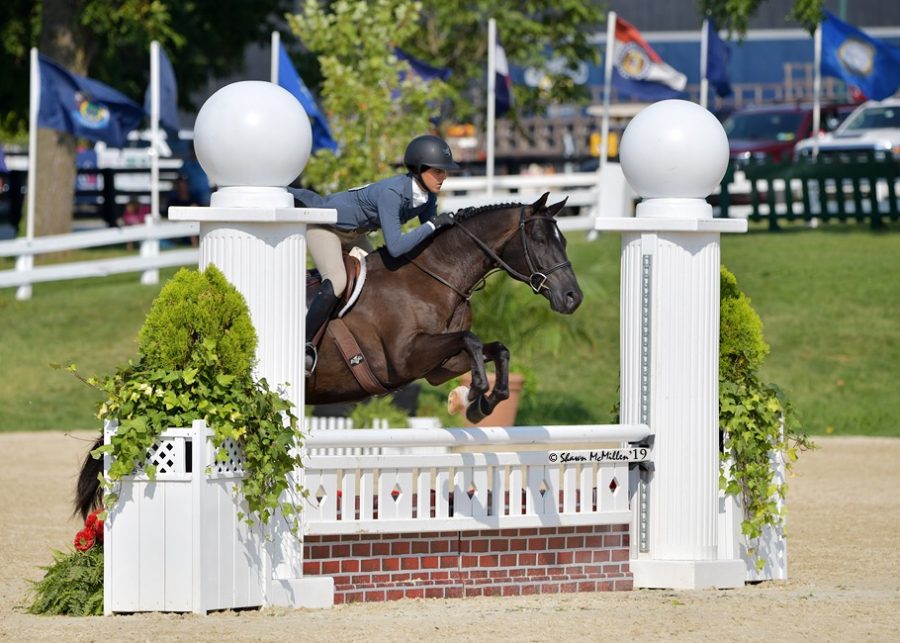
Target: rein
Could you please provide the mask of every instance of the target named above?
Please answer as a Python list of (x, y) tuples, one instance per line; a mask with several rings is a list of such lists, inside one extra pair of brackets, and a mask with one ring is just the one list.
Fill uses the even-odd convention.
[[(552, 221), (555, 227), (557, 223), (553, 217), (543, 216), (525, 217), (525, 205), (520, 208), (520, 219), (518, 227), (526, 261), (531, 274), (527, 275), (518, 271), (506, 262), (486, 244), (460, 222), (453, 224), (462, 230), (491, 260), (515, 279), (529, 284), (535, 294), (539, 294), (544, 289), (551, 290), (546, 284), (549, 275), (558, 270), (571, 266), (571, 261), (564, 261), (546, 270), (537, 268), (529, 250), (525, 228), (527, 223), (542, 219)], [(470, 299), (472, 295), (485, 282), (483, 277), (467, 294), (461, 291), (439, 275), (421, 265), (410, 257), (405, 257), (418, 269), (452, 290), (466, 301)]]

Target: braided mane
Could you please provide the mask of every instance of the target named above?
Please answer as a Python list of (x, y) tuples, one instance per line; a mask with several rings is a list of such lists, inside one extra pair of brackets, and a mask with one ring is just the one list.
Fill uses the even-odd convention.
[(512, 208), (520, 208), (525, 206), (521, 203), (502, 203), (500, 204), (490, 204), (482, 206), (462, 208), (455, 213), (455, 218), (458, 220), (465, 220), (488, 211)]

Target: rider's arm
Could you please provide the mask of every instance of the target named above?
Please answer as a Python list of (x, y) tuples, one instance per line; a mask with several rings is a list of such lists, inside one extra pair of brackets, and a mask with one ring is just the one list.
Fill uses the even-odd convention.
[(388, 252), (395, 257), (401, 256), (429, 237), (434, 229), (433, 224), (425, 223), (405, 233), (402, 230), (402, 224), (400, 218), (400, 210), (402, 199), (399, 193), (393, 190), (385, 190), (379, 195), (377, 204), (378, 214)]

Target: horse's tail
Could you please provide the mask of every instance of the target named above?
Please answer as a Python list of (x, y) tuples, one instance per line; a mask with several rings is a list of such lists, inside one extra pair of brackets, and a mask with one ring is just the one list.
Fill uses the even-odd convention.
[(94, 458), (91, 451), (103, 445), (103, 436), (100, 435), (86, 455), (79, 474), (74, 502), (75, 506), (74, 514), (80, 514), (84, 520), (92, 510), (102, 506), (102, 492), (99, 481), (99, 477), (103, 469), (103, 460)]

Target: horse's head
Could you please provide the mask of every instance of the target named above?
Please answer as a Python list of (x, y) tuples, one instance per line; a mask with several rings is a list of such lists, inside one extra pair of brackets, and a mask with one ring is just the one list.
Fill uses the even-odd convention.
[(564, 207), (566, 200), (547, 207), (548, 192), (535, 202), (521, 208), (518, 234), (507, 243), (502, 253), (502, 258), (517, 271), (526, 276), (533, 290), (547, 298), (553, 310), (565, 314), (572, 314), (582, 302), (583, 295), (566, 253), (566, 240), (560, 231), (554, 218)]

